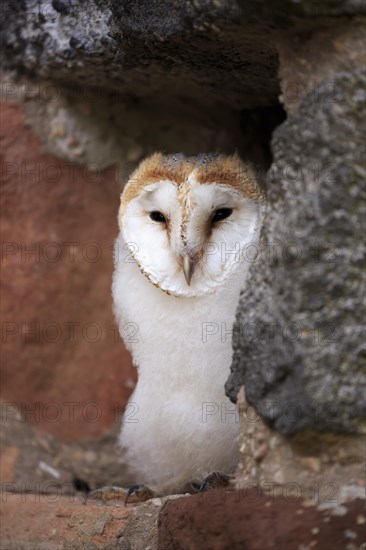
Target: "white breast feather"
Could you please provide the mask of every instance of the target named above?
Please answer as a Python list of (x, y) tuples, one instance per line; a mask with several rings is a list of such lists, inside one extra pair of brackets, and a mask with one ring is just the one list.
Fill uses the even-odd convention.
[[(198, 297), (182, 298), (167, 295), (152, 284), (141, 272), (136, 262), (132, 260), (122, 235), (117, 239), (115, 269), (113, 284), (114, 310), (122, 336), (126, 336), (125, 326), (129, 323), (135, 323), (138, 331), (132, 338), (139, 341), (125, 342), (132, 354), (134, 363), (138, 368), (138, 384), (132, 396), (123, 421), (120, 442), (126, 453), (125, 457), (138, 483), (157, 484), (163, 492), (179, 491), (189, 480), (200, 478), (212, 471), (232, 472), (237, 462), (237, 439), (239, 420), (236, 408), (224, 394), (224, 385), (228, 377), (232, 356), (231, 333), (240, 291), (244, 286), (249, 264), (248, 260), (242, 258), (230, 275), (214, 293)], [(249, 224), (248, 242), (256, 242), (260, 220), (256, 214), (254, 223)], [(207, 331), (217, 332), (211, 336)]]

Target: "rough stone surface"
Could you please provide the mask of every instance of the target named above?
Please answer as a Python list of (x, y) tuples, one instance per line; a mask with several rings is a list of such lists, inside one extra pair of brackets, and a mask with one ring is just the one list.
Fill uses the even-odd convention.
[(315, 103), (322, 92), (323, 99), (329, 103), (337, 100), (337, 90), (333, 78), (336, 73), (364, 69), (366, 65), (365, 50), (365, 21), (361, 18), (354, 18), (351, 24), (347, 24), (343, 21), (339, 22), (331, 21), (310, 30), (306, 28), (298, 28), (286, 33), (277, 34), (276, 43), (280, 59), (279, 75), (281, 88), (280, 100), (288, 114), (296, 111), (307, 94), (311, 94)]
[(272, 104), (278, 96), (277, 66), (278, 56), (270, 35), (273, 29), (287, 29), (298, 22), (305, 20), (311, 24), (326, 16), (347, 16), (366, 12), (360, 0), (343, 0), (322, 2), (285, 0), (281, 2), (251, 1), (247, 2), (185, 1), (178, 4), (171, 0), (161, 0), (152, 4), (147, 0), (134, 4), (117, 0), (81, 2), (77, 0), (51, 3), (27, 0), (23, 2), (6, 2), (2, 5), (4, 26), (4, 51), (3, 66), (19, 75), (67, 83), (72, 86), (76, 84), (113, 90), (127, 97), (132, 95), (135, 100), (153, 96), (163, 92), (166, 100), (170, 97), (201, 103), (219, 104), (225, 107), (247, 108)]
[[(149, 504), (145, 504), (136, 508), (115, 503), (111, 506), (89, 501), (86, 506), (79, 497), (66, 497), (59, 494), (49, 495), (3, 493), (1, 514), (2, 520), (2, 526), (0, 542), (3, 549), (10, 550), (78, 550), (86, 548), (92, 550), (140, 550), (149, 546), (151, 550), (155, 550), (157, 545), (157, 518), (160, 508)], [(135, 526), (138, 521), (138, 530), (133, 538), (129, 536), (130, 522)], [(135, 540), (138, 532), (141, 539)]]
[[(4, 8), (6, 16), (4, 68), (29, 76), (77, 84), (102, 87), (141, 99), (164, 92), (165, 98), (181, 96), (185, 100), (202, 100), (202, 93), (208, 94), (205, 101), (246, 107), (271, 104), (278, 94), (276, 51), (268, 40), (269, 24), (262, 24), (262, 10), (253, 2), (249, 14), (244, 14), (237, 3), (224, 3), (211, 1), (194, 3), (187, 1), (178, 5), (170, 0), (152, 4), (145, 0), (137, 4), (116, 1), (98, 2), (63, 2), (68, 8), (60, 12), (47, 2), (7, 3)], [(242, 30), (240, 19), (249, 16), (246, 32)]]
[(272, 426), (284, 434), (289, 434), (307, 426), (320, 430), (354, 432), (364, 432), (365, 398), (365, 355), (361, 304), (364, 296), (363, 270), (365, 250), (364, 245), (365, 223), (363, 198), (364, 160), (365, 73), (361, 71), (336, 74), (332, 81), (337, 92), (332, 101), (328, 101), (327, 87), (321, 87), (316, 102), (312, 94), (307, 95), (296, 113), (275, 131), (272, 143), (274, 160), (267, 177), (269, 210), (264, 225), (260, 253), (252, 266), (250, 287), (241, 297), (236, 324), (232, 373), (227, 384), (227, 394), (235, 400), (240, 385), (244, 384), (248, 402), (256, 407)]
[(289, 493), (278, 496), (267, 495), (252, 486), (243, 487), (239, 492), (216, 491), (166, 503), (159, 517), (159, 550), (166, 550), (172, 548), (176, 550), (202, 550), (266, 550), (272, 548), (278, 550), (302, 550), (315, 548), (319, 550), (361, 550), (365, 541), (365, 526), (363, 513), (364, 501), (358, 500), (328, 508), (320, 505), (320, 510), (315, 502), (302, 500)]
[(0, 402), (1, 410), (0, 451), (0, 486), (8, 491), (42, 493), (57, 492), (61, 494), (75, 494), (74, 477), (87, 483), (91, 491), (104, 486), (116, 485), (127, 486), (129, 481), (127, 474), (126, 467), (123, 463), (123, 456), (116, 442), (120, 428), (119, 422), (113, 423), (113, 428), (97, 438), (70, 442), (65, 442), (54, 436), (38, 429), (30, 424), (18, 408), (6, 402)]
[(241, 426), (238, 442), (240, 457), (235, 479), (238, 484), (255, 483), (262, 487), (269, 485), (295, 486), (303, 491), (303, 495), (308, 494), (318, 494), (321, 499), (331, 491), (338, 500), (344, 492), (354, 491), (354, 495), (365, 495), (365, 465), (366, 443), (365, 438), (356, 434), (320, 433), (310, 429), (301, 431), (290, 438), (278, 433), (279, 432), (267, 425), (255, 409), (244, 401), (240, 391), (239, 400), (239, 410)]

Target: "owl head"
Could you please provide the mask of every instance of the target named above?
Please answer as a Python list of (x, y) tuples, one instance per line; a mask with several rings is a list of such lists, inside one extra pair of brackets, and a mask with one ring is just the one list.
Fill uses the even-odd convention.
[(123, 239), (142, 273), (156, 286), (168, 294), (179, 297), (200, 296), (214, 291), (249, 258), (246, 251), (255, 238), (261, 218), (261, 208), (264, 203), (264, 197), (252, 168), (240, 160), (238, 156), (205, 155), (187, 158), (182, 155), (171, 155), (167, 156), (157, 153), (143, 160), (131, 176), (122, 193), (119, 214), (119, 224)]

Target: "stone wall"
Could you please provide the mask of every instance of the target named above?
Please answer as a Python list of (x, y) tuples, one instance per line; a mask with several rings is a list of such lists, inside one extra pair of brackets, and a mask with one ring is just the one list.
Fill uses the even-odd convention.
[[(41, 414), (38, 421), (32, 412), (26, 417), (62, 439), (98, 438), (115, 423), (115, 408), (122, 409), (134, 383), (134, 371), (120, 341), (115, 342), (110, 297), (113, 240), (117, 232), (116, 219), (118, 196), (123, 180), (141, 158), (155, 150), (191, 154), (215, 150), (238, 153), (257, 164), (268, 192), (268, 209), (257, 259), (251, 263), (251, 284), (241, 298), (235, 327), (232, 372), (225, 388), (233, 401), (244, 384), (246, 397), (241, 410), (255, 407), (258, 423), (243, 422), (241, 471), (245, 479), (261, 480), (274, 475), (274, 463), (281, 482), (303, 471), (322, 473), (334, 448), (334, 464), (349, 464), (355, 444), (354, 479), (359, 483), (361, 454), (360, 435), (365, 431), (365, 358), (362, 335), (362, 278), (364, 215), (362, 199), (365, 63), (364, 3), (358, 0), (312, 1), (174, 2), (169, 0), (133, 2), (60, 0), (50, 2), (28, 0), (2, 3), (3, 69), (3, 142), (4, 163), (2, 183), (4, 308), (3, 321), (3, 399), (31, 408), (39, 401)], [(103, 414), (97, 422), (90, 421), (82, 407), (93, 402)], [(102, 336), (93, 343), (94, 334), (81, 332), (90, 321), (102, 329)], [(62, 324), (61, 339), (53, 341), (57, 334), (42, 330), (51, 323)], [(70, 341), (69, 322), (82, 329), (76, 340)], [(77, 402), (75, 420), (70, 421), (67, 401)], [(70, 261), (70, 243), (77, 243), (75, 261)], [(61, 417), (53, 423), (48, 415), (57, 414), (61, 402)], [(56, 403), (54, 410), (43, 413), (48, 403)], [(283, 473), (294, 460), (299, 467)], [(88, 257), (87, 243), (97, 243)]]
[[(296, 96), (296, 107), (286, 102), (286, 107), (291, 113), (285, 123), (275, 130), (272, 140), (273, 161), (267, 176), (267, 188), (269, 207), (256, 262), (252, 265), (252, 283), (242, 297), (239, 306), (234, 344), (235, 354), (227, 392), (233, 399), (241, 384), (245, 384), (247, 401), (256, 406), (264, 417), (282, 433), (289, 434), (309, 426), (317, 430), (365, 433), (365, 350), (363, 342), (364, 236), (365, 230), (363, 181), (364, 171), (365, 70), (354, 67), (354, 59), (361, 61), (363, 41), (360, 27), (356, 24), (348, 33), (343, 29), (333, 65), (332, 52), (337, 41), (337, 32), (333, 29), (330, 45), (325, 41), (322, 54), (327, 55), (328, 63), (323, 71), (315, 68), (310, 87), (306, 72), (290, 86), (304, 94), (300, 102)], [(319, 32), (306, 43), (306, 56), (298, 58), (309, 69), (315, 64), (313, 40), (319, 48)], [(346, 55), (340, 57), (339, 48), (347, 54), (347, 41), (357, 46), (350, 57), (348, 72)], [(290, 69), (284, 62), (282, 86), (288, 90)], [(290, 56), (290, 67), (295, 71), (294, 60), (284, 47), (282, 54), (284, 61)]]

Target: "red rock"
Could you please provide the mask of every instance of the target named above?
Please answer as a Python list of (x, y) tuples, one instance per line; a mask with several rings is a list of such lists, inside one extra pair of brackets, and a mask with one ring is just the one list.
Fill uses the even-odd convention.
[(41, 154), (39, 141), (26, 122), (22, 105), (3, 103), (1, 133), (3, 159), (1, 196), (2, 270), (2, 340), (1, 361), (2, 399), (21, 405), (25, 418), (41, 429), (67, 440), (100, 436), (116, 419), (115, 409), (123, 409), (131, 390), (123, 381), (136, 376), (128, 354), (117, 336), (112, 313), (111, 282), (113, 267), (112, 246), (118, 231), (116, 219), (121, 185), (116, 181), (114, 169), (94, 173), (82, 166), (71, 165), (53, 156)]
[(79, 497), (62, 497), (58, 495), (16, 494), (3, 494), (1, 515), (2, 519), (1, 542), (1, 548), (56, 548), (72, 549), (85, 548), (124, 548), (117, 544), (113, 547), (111, 543), (117, 543), (120, 535), (130, 517), (134, 515), (134, 510), (121, 507), (108, 507), (90, 502), (85, 506)]
[[(355, 537), (353, 541), (357, 548), (365, 541), (365, 526), (358, 524), (357, 519), (364, 509), (364, 501), (358, 500), (344, 504), (347, 508), (347, 513), (341, 517), (330, 516), (330, 510), (320, 511), (316, 508), (301, 508), (301, 500), (292, 498), (265, 496), (258, 487), (234, 492), (221, 490), (199, 494), (192, 497), (168, 501), (163, 507), (159, 517), (159, 550), (170, 548), (177, 550), (241, 550), (295, 550), (315, 547), (318, 550), (345, 550), (347, 546), (347, 532), (350, 528)], [(304, 511), (300, 516), (296, 511), (300, 508)], [(324, 519), (329, 517), (329, 521), (325, 523)], [(269, 501), (272, 505), (266, 506)]]
[(5, 481), (9, 482), (13, 481), (14, 477), (14, 471), (19, 454), (20, 450), (17, 446), (7, 446), (2, 449), (0, 456), (0, 477), (1, 481)]

